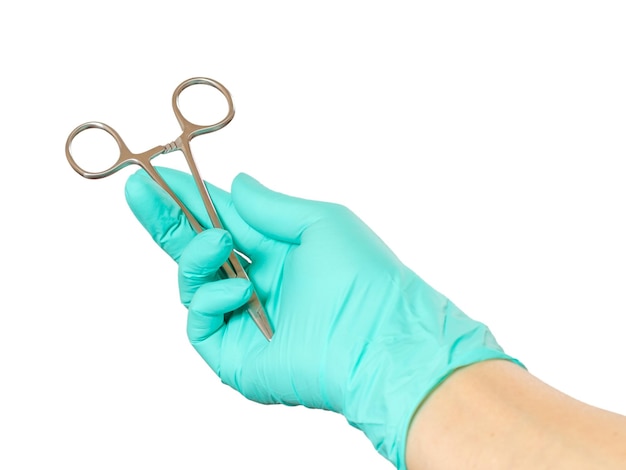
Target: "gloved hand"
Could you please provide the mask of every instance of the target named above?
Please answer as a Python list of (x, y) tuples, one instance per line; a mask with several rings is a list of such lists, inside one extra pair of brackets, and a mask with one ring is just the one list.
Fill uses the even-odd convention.
[[(352, 425), (364, 431), (379, 452), (399, 468), (405, 468), (405, 442), (411, 418), (426, 396), (457, 368), (488, 359), (515, 360), (505, 355), (485, 325), (473, 320), (407, 268), (363, 222), (343, 206), (300, 199), (270, 191), (249, 176), (240, 173), (233, 182), (231, 195), (207, 184), (226, 230), (209, 229), (197, 236), (176, 204), (141, 171), (128, 178), (126, 198), (134, 213), (158, 244), (179, 263), (179, 286), (182, 303), (188, 307), (188, 335), (191, 343), (222, 381), (256, 402), (301, 405), (341, 412)], [(225, 315), (244, 305), (252, 292), (248, 280), (219, 278), (217, 272), (234, 246), (253, 260), (247, 270), (276, 332), (271, 343), (266, 340), (246, 313), (234, 313), (224, 322)], [(210, 225), (191, 176), (174, 170), (158, 169), (163, 177), (202, 224)]]

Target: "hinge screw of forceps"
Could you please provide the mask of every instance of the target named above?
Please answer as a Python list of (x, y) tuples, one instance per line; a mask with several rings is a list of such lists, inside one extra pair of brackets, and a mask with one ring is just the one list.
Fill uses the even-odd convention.
[(164, 154), (177, 150), (178, 150), (178, 147), (175, 142), (170, 142), (163, 147), (165, 147)]

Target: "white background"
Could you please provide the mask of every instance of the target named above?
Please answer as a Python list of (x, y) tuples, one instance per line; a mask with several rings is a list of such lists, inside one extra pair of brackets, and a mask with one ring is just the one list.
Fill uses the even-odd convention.
[[(85, 181), (70, 169), (63, 153), (66, 136), (80, 122), (97, 119), (113, 125), (136, 152), (176, 138), (179, 130), (170, 108), (171, 91), (184, 79), (200, 75), (218, 79), (232, 91), (238, 114), (226, 129), (193, 142), (204, 178), (227, 189), (237, 172), (248, 172), (273, 189), (295, 195), (344, 203), (358, 213), (409, 266), (473, 317), (487, 323), (507, 352), (521, 359), (536, 376), (579, 399), (626, 415), (625, 344), (626, 227), (624, 223), (626, 138), (626, 8), (621, 1), (506, 2), (236, 1), (72, 2), (4, 2), (0, 8), (2, 175), (2, 242), (0, 314), (0, 468), (273, 468), (390, 469), (362, 434), (337, 415), (304, 409), (256, 405), (220, 383), (186, 341), (184, 308), (177, 303), (176, 266), (152, 242), (126, 207), (122, 188), (131, 168), (104, 181)], [(158, 164), (182, 168), (180, 153), (159, 157)]]

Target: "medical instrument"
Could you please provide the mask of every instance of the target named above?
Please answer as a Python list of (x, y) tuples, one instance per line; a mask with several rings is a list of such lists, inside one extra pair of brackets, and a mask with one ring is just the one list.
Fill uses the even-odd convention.
[[(207, 212), (213, 228), (223, 228), (222, 224), (210, 195), (200, 175), (191, 151), (190, 142), (194, 137), (219, 130), (226, 126), (234, 118), (234, 106), (230, 92), (220, 83), (209, 78), (195, 77), (184, 81), (175, 89), (172, 99), (173, 110), (182, 130), (181, 135), (173, 141), (165, 145), (160, 145), (139, 154), (132, 153), (117, 132), (109, 126), (101, 122), (87, 122), (75, 128), (68, 136), (65, 149), (67, 159), (74, 170), (85, 178), (94, 179), (106, 177), (131, 164), (139, 165), (162, 189), (166, 191), (179, 206), (196, 232), (205, 230), (202, 226), (160, 175), (151, 163), (151, 159), (159, 155), (179, 150), (183, 153)], [(111, 135), (115, 140), (119, 149), (119, 158), (110, 168), (98, 172), (86, 171), (77, 164), (71, 152), (71, 146), (76, 136), (88, 129), (100, 129)], [(227, 101), (228, 111), (222, 120), (210, 125), (198, 125), (185, 118), (179, 108), (179, 97), (184, 90), (195, 85), (206, 85), (217, 89)], [(264, 308), (254, 290), (252, 295), (245, 307), (255, 323), (267, 339), (271, 340), (273, 332)], [(232, 251), (227, 261), (221, 268), (226, 277), (232, 278), (236, 277), (250, 279), (240, 262), (236, 251)]]

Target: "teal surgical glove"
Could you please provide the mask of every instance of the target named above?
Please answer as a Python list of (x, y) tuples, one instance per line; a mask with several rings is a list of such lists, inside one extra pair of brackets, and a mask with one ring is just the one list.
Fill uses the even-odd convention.
[[(343, 206), (295, 198), (271, 191), (243, 173), (233, 180), (231, 195), (207, 184), (226, 230), (211, 229), (196, 235), (175, 203), (142, 172), (131, 175), (126, 187), (127, 201), (136, 216), (160, 246), (179, 263), (179, 286), (182, 303), (188, 307), (188, 337), (196, 350), (223, 381), (250, 399), (262, 403), (279, 403), (331, 410), (343, 414), (351, 424), (364, 432), (380, 453), (401, 469), (405, 468), (405, 442), (412, 415), (430, 392), (456, 369), (479, 361), (501, 359), (516, 361), (504, 353), (486, 326), (471, 319), (399, 261), (389, 248), (358, 218)], [(244, 305), (251, 294), (250, 282), (240, 279), (220, 279), (217, 273), (233, 246), (250, 257), (249, 273), (276, 332), (272, 341), (267, 341), (246, 313), (229, 313)], [(191, 177), (175, 170), (158, 170), (195, 216), (206, 226), (210, 225)]]

